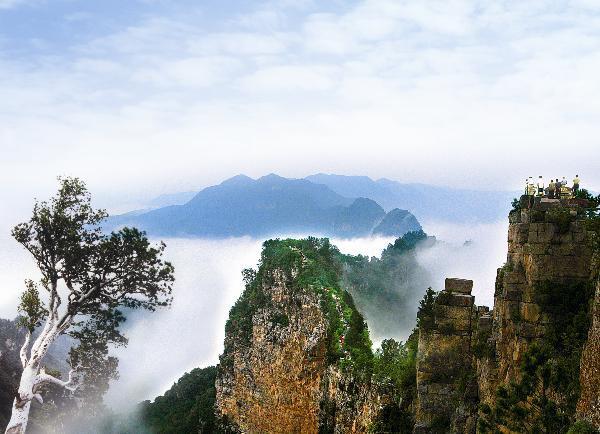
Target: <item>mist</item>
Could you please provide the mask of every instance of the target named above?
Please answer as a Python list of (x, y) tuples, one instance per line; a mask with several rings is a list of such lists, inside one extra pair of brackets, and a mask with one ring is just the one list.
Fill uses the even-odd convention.
[[(114, 353), (119, 359), (120, 379), (113, 384), (106, 396), (107, 404), (120, 411), (131, 408), (144, 399), (152, 399), (166, 390), (185, 372), (197, 367), (204, 367), (218, 363), (218, 356), (223, 351), (224, 329), (230, 308), (241, 294), (244, 288), (241, 271), (245, 268), (257, 266), (263, 240), (244, 237), (219, 240), (172, 238), (163, 240), (167, 244), (166, 257), (175, 267), (176, 279), (173, 304), (170, 308), (151, 313), (140, 311), (131, 313), (123, 330), (129, 339), (129, 346), (115, 349)], [(391, 237), (372, 237), (356, 239), (331, 239), (344, 253), (378, 255), (395, 238)], [(293, 234), (296, 239), (307, 235)]]
[(436, 236), (439, 242), (427, 249), (417, 249), (417, 258), (420, 265), (431, 273), (432, 288), (437, 291), (444, 289), (444, 278), (449, 277), (455, 277), (473, 280), (474, 284), (472, 293), (475, 297), (475, 304), (492, 307), (495, 282), (497, 268), (501, 267), (506, 260), (507, 252), (507, 241), (508, 221), (486, 224), (452, 224), (444, 222), (428, 222), (423, 225), (425, 231)]
[(223, 348), (224, 328), (229, 310), (243, 290), (241, 269), (256, 266), (260, 253), (262, 240), (247, 238), (233, 238), (222, 240), (182, 239), (163, 239), (167, 245), (166, 256), (175, 266), (176, 280), (172, 307), (152, 313), (139, 311), (129, 316), (125, 331), (130, 343), (127, 347), (117, 349), (114, 353), (119, 359), (120, 379), (112, 385), (106, 397), (107, 404), (120, 411), (132, 406), (145, 399), (151, 399), (165, 391), (184, 373), (194, 368), (216, 364)]
[[(155, 313), (137, 312), (130, 316), (125, 330), (130, 344), (115, 351), (120, 360), (120, 379), (113, 384), (106, 397), (107, 404), (120, 411), (130, 408), (142, 400), (151, 399), (163, 393), (184, 373), (196, 367), (204, 367), (218, 363), (218, 356), (223, 351), (224, 328), (229, 310), (243, 290), (241, 270), (248, 267), (255, 267), (259, 259), (262, 240), (246, 237), (221, 240), (183, 239), (165, 239), (167, 256), (174, 264), (176, 271), (176, 280), (173, 306)], [(427, 233), (436, 235), (439, 242), (432, 247), (417, 248), (417, 261), (428, 273), (421, 279), (427, 279), (436, 290), (442, 290), (444, 278), (449, 276), (473, 279), (477, 304), (490, 304), (493, 299), (493, 285), (497, 268), (504, 262), (506, 253), (506, 224), (477, 225), (479, 226), (440, 224), (426, 225)], [(353, 239), (331, 239), (343, 253), (377, 256), (394, 238), (369, 237)], [(385, 337), (405, 339), (415, 323), (415, 317), (410, 317), (410, 326), (390, 336), (374, 333), (373, 339), (376, 346)], [(412, 288), (415, 298), (406, 302), (414, 311), (426, 287)]]
[[(243, 290), (241, 269), (257, 266), (263, 240), (245, 237), (217, 240), (193, 239), (164, 239), (167, 245), (166, 256), (175, 265), (176, 277), (173, 306), (151, 313), (140, 311), (130, 314), (124, 330), (130, 341), (126, 348), (115, 348), (114, 353), (120, 360), (120, 379), (113, 383), (106, 397), (107, 404), (119, 412), (127, 411), (143, 400), (153, 398), (163, 393), (184, 373), (194, 368), (216, 364), (223, 349), (224, 327), (230, 309)], [(406, 314), (406, 326), (400, 331), (374, 325), (378, 319), (365, 315), (371, 329), (374, 345), (388, 337), (405, 340), (415, 323), (414, 313), (428, 281), (435, 290), (442, 290), (445, 277), (460, 277), (474, 280), (474, 294), (478, 305), (492, 305), (496, 269), (504, 263), (506, 256), (506, 223), (479, 225), (463, 225), (429, 222), (423, 225), (426, 233), (436, 236), (438, 242), (429, 247), (416, 247), (417, 264), (428, 273), (411, 280), (419, 287), (403, 288), (403, 294), (413, 294), (406, 303), (412, 313)], [(37, 276), (34, 264), (25, 250), (9, 237), (0, 237), (0, 317), (15, 318), (17, 299), (25, 278)], [(378, 256), (386, 246), (395, 240), (391, 237), (369, 237), (353, 239), (331, 239), (342, 253)]]

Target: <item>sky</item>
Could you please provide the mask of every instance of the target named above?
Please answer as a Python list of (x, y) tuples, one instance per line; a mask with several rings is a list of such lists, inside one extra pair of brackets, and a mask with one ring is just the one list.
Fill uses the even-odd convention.
[(584, 186), (600, 186), (600, 3), (594, 0), (502, 1), (448, 0), (275, 1), (57, 0), (0, 0), (0, 180), (1, 222), (10, 212), (20, 217), (30, 211), (32, 197), (45, 197), (56, 189), (56, 175), (82, 176), (101, 205), (123, 210), (142, 197), (200, 188), (240, 173), (256, 177), (272, 172), (294, 178), (321, 171), (462, 187), (516, 190), (528, 175), (581, 177)]

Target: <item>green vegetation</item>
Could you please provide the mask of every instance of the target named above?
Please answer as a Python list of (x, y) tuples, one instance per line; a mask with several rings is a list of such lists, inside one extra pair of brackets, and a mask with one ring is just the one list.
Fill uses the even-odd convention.
[(433, 242), (435, 238), (429, 237), (422, 231), (408, 233), (391, 244), (383, 251), (380, 258), (360, 255), (342, 255), (341, 259), (343, 267), (343, 285), (351, 294), (356, 304), (369, 320), (369, 327), (380, 336), (389, 336), (397, 334), (401, 330), (409, 331), (414, 327), (415, 309), (414, 300), (422, 297), (422, 288), (426, 288), (430, 284), (428, 272), (420, 266), (416, 258), (415, 247), (421, 243)]
[(582, 420), (578, 420), (580, 421), (575, 422), (567, 432), (567, 434), (598, 434), (599, 431), (589, 422)]
[(422, 330), (427, 331), (435, 329), (435, 308), (436, 292), (432, 288), (428, 288), (423, 298), (419, 303), (419, 306), (417, 316), (417, 327)]
[(558, 227), (559, 233), (564, 234), (568, 232), (570, 227), (571, 222), (575, 221), (576, 216), (572, 215), (569, 209), (564, 208), (552, 208), (546, 211), (545, 216), (545, 221), (550, 223), (554, 223)]
[(600, 194), (596, 196), (592, 195), (588, 190), (584, 189), (580, 189), (575, 196), (576, 198), (581, 199), (587, 200), (589, 203), (589, 208), (592, 209), (597, 209), (600, 205)]
[(373, 380), (383, 394), (392, 398), (390, 402), (385, 405), (374, 422), (370, 430), (375, 433), (382, 432), (388, 433), (392, 432), (405, 433), (413, 432), (414, 418), (411, 409), (416, 396), (416, 359), (418, 339), (416, 328), (405, 343), (399, 342), (392, 339), (387, 339), (382, 342), (381, 347), (376, 353)]
[(214, 412), (215, 396), (215, 382), (217, 371), (216, 367), (212, 366), (202, 369), (197, 368), (185, 374), (162, 396), (157, 397), (154, 402), (146, 401), (140, 404), (140, 420), (149, 432), (165, 434), (184, 434), (196, 432), (205, 432), (212, 433), (217, 431)]
[(511, 203), (512, 209), (512, 211), (517, 212), (521, 210), (521, 203), (520, 199), (514, 198), (513, 199)]
[[(305, 290), (313, 291), (320, 296), (322, 309), (328, 321), (328, 358), (331, 364), (341, 360), (341, 366), (345, 368), (351, 367), (368, 376), (372, 373), (373, 357), (368, 329), (363, 317), (357, 310), (349, 293), (342, 289), (340, 284), (341, 274), (340, 251), (327, 240), (310, 237), (302, 240), (288, 239), (283, 240), (277, 239), (264, 242), (258, 269), (244, 271), (246, 289), (232, 308), (226, 326), (226, 334), (237, 338), (242, 345), (248, 345), (252, 336), (252, 317), (259, 309), (268, 307), (274, 312), (273, 323), (282, 327), (286, 327), (289, 321), (279, 306), (274, 306), (264, 290), (279, 280), (289, 288), (300, 291)], [(226, 347), (220, 362), (225, 366), (232, 362), (230, 348)], [(343, 344), (339, 341), (344, 337)]]
[(484, 330), (479, 329), (477, 330), (472, 348), (472, 352), (475, 357), (479, 359), (487, 358), (491, 359), (495, 358), (495, 346), (489, 340), (492, 331), (490, 327)]

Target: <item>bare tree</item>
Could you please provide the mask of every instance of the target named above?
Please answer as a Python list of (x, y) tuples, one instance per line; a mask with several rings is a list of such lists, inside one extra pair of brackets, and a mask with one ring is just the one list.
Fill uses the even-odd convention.
[[(77, 373), (72, 369), (66, 382), (47, 373), (42, 363), (50, 345), (62, 334), (68, 333), (88, 346), (96, 338), (101, 346), (108, 342), (127, 343), (118, 327), (124, 318), (120, 308), (153, 310), (170, 304), (174, 270), (171, 264), (163, 260), (164, 242), (154, 248), (143, 233), (135, 229), (125, 228), (104, 236), (99, 225), (107, 216), (105, 211), (92, 209), (90, 196), (83, 182), (75, 178), (63, 178), (57, 195), (48, 202), (36, 202), (31, 219), (16, 226), (12, 232), (13, 237), (31, 253), (41, 274), (40, 282), (28, 280), (19, 306), (21, 325), (28, 329), (20, 354), (23, 370), (6, 433), (25, 433), (32, 399), (43, 402), (40, 392), (45, 385), (56, 385), (71, 390), (75, 390)], [(41, 326), (41, 332), (31, 345), (32, 332)], [(74, 367), (79, 368), (84, 357), (80, 356)], [(40, 298), (40, 287), (44, 296)]]

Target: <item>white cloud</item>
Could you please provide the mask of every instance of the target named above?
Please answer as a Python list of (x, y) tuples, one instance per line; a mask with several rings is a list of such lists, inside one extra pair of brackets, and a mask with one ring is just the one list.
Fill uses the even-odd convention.
[(151, 314), (146, 313), (136, 314), (127, 322), (132, 323), (126, 333), (129, 339), (129, 347), (118, 350), (120, 378), (111, 388), (107, 397), (108, 403), (122, 411), (132, 407), (141, 400), (150, 399), (164, 392), (185, 372), (197, 367), (216, 364), (223, 348), (224, 328), (230, 308), (243, 290), (241, 269), (255, 266), (260, 254), (261, 242), (248, 238), (239, 238), (219, 241), (171, 239), (165, 240), (168, 246), (166, 252), (176, 269), (176, 281), (173, 305), (168, 309)]
[(492, 308), (497, 268), (501, 267), (507, 259), (507, 245), (506, 236), (508, 229), (508, 222), (500, 222), (492, 224), (469, 225), (453, 224), (441, 222), (427, 222), (423, 225), (426, 232), (436, 236), (440, 242), (430, 248), (418, 250), (417, 260), (424, 268), (431, 272), (434, 282), (434, 289), (438, 291), (444, 289), (444, 280), (448, 277), (455, 277), (474, 280), (473, 294), (477, 305), (483, 305)]
[(253, 93), (259, 92), (270, 93), (284, 91), (324, 91), (331, 90), (336, 84), (336, 74), (337, 68), (328, 66), (314, 65), (290, 66), (274, 66), (261, 69), (248, 76), (241, 79), (241, 86), (245, 91)]

